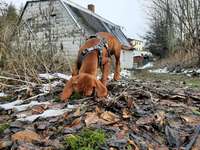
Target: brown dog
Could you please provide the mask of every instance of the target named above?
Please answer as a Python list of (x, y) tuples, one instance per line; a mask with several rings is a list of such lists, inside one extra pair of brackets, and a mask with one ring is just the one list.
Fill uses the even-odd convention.
[[(96, 88), (97, 96), (100, 97), (105, 97), (107, 94), (106, 84), (108, 79), (109, 71), (110, 67), (109, 58), (109, 53), (115, 56), (116, 62), (115, 72), (114, 76), (114, 80), (119, 80), (120, 78), (120, 58), (121, 48), (129, 50), (132, 48), (127, 48), (121, 45), (117, 39), (112, 35), (109, 33), (103, 32), (99, 32), (98, 35), (107, 40), (108, 47), (103, 47), (102, 50), (102, 58), (101, 62), (102, 72), (102, 77), (101, 82), (96, 79), (99, 63), (99, 57), (98, 50), (95, 50), (86, 55), (85, 58), (80, 61), (80, 56), (82, 52), (86, 49), (93, 47), (99, 44), (102, 41), (98, 38), (92, 38), (87, 40), (84, 45), (81, 46), (79, 52), (77, 62), (73, 71), (72, 76), (74, 77), (67, 82), (65, 87), (60, 97), (62, 101), (67, 101), (68, 99), (71, 95), (74, 90), (78, 92), (82, 92), (86, 96), (90, 96), (94, 92), (92, 92), (94, 88)], [(94, 83), (95, 84), (90, 84), (90, 82)], [(99, 84), (102, 82), (104, 84)], [(73, 83), (77, 83), (78, 84), (73, 84)]]
[[(72, 76), (72, 78), (67, 82), (63, 91), (60, 96), (60, 99), (64, 101), (67, 101), (73, 92), (74, 91), (81, 93), (82, 91), (85, 96), (89, 96), (92, 95), (94, 89), (96, 90), (97, 96), (98, 97), (105, 97), (107, 94), (107, 90), (106, 86), (102, 84), (99, 80), (96, 79), (97, 75), (98, 67), (98, 53), (95, 49), (95, 51), (93, 51), (85, 57), (82, 62), (78, 73), (77, 70), (73, 71)], [(86, 42), (80, 49), (79, 53), (86, 49), (96, 45), (98, 44), (100, 40), (98, 39), (90, 39), (86, 41)], [(109, 63), (106, 50), (104, 47), (103, 49), (102, 56), (103, 54), (102, 61), (102, 65), (104, 66), (104, 70), (109, 69)], [(104, 74), (109, 73), (106, 70)]]
[(85, 96), (91, 96), (95, 90), (97, 97), (103, 97), (107, 96), (107, 90), (106, 86), (105, 86), (98, 80), (93, 76), (89, 74), (85, 73), (79, 73), (81, 74), (72, 77), (66, 84), (63, 90), (63, 91), (60, 96), (61, 100), (65, 101), (66, 102), (70, 97), (74, 91), (80, 93), (81, 93)]

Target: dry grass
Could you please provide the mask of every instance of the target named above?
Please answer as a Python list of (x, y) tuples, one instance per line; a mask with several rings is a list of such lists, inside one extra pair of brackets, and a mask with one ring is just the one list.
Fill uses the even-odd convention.
[(170, 56), (157, 62), (155, 67), (164, 67), (166, 66), (170, 68), (171, 67), (179, 65), (180, 67), (185, 68), (193, 67), (197, 66), (199, 62), (198, 63), (199, 59), (199, 53), (198, 49), (194, 49), (192, 50), (180, 50), (172, 54), (170, 54)]
[(178, 83), (180, 85), (194, 89), (198, 89), (199, 91), (200, 87), (200, 78), (198, 77), (189, 77), (185, 75), (168, 74), (160, 74), (150, 73), (150, 72), (146, 70), (143, 70), (139, 72), (135, 72), (134, 71), (133, 76), (135, 79), (140, 79), (146, 81), (157, 81), (170, 82), (168, 81)]

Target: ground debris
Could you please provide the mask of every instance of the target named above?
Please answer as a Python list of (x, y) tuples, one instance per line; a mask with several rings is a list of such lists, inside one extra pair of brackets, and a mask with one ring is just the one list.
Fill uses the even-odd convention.
[[(67, 103), (63, 103), (59, 100), (58, 96), (64, 85), (63, 76), (59, 78), (60, 74), (51, 78), (48, 75), (48, 80), (42, 75), (41, 84), (34, 85), (23, 85), (26, 82), (18, 81), (5, 83), (9, 86), (0, 91), (1, 95), (0, 99), (0, 148), (9, 149), (69, 149), (69, 142), (71, 142), (72, 146), (76, 147), (72, 141), (75, 136), (81, 139), (82, 132), (89, 128), (95, 132), (98, 129), (102, 129), (101, 133), (105, 135), (106, 141), (99, 145), (97, 144), (94, 149), (108, 149), (119, 150), (123, 149), (146, 150), (156, 149), (157, 150), (180, 149), (199, 149), (200, 103), (200, 92), (196, 90), (185, 87), (175, 82), (155, 80), (157, 81), (135, 80), (122, 80), (119, 82), (108, 82), (109, 95), (107, 98), (83, 97), (71, 100)], [(90, 142), (96, 142), (92, 140), (83, 142)], [(90, 136), (85, 131), (84, 135)], [(88, 137), (94, 139), (99, 137)], [(18, 82), (17, 86), (15, 86), (15, 82)], [(19, 86), (19, 82), (23, 84)], [(67, 141), (67, 137), (71, 137)], [(44, 89), (44, 87), (49, 87)]]

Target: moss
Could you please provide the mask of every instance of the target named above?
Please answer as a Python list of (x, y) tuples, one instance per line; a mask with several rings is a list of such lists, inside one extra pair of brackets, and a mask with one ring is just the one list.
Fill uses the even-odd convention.
[(2, 134), (6, 129), (10, 127), (9, 124), (5, 123), (6, 124), (0, 124), (0, 134)]
[(132, 150), (133, 149), (131, 145), (129, 145), (131, 144), (127, 145), (127, 150)]
[(4, 96), (6, 97), (1, 97), (1, 100), (0, 101), (8, 101), (9, 102), (13, 100), (13, 97), (11, 96)]
[(70, 98), (70, 100), (72, 100), (81, 99), (82, 97), (80, 93), (76, 92), (74, 92)]
[(55, 102), (60, 102), (61, 101), (59, 97), (58, 96), (54, 98), (53, 101), (53, 102), (57, 103)]
[(186, 84), (192, 88), (196, 88), (200, 89), (200, 81), (198, 77), (198, 79), (194, 78), (193, 79), (186, 81)]
[(192, 109), (193, 114), (196, 115), (200, 116), (200, 111), (197, 109)]
[(80, 133), (76, 135), (72, 135), (68, 136), (65, 138), (65, 142), (70, 149), (75, 150), (98, 150), (100, 145), (105, 143), (105, 133), (101, 130), (94, 130), (94, 131), (90, 129), (83, 129)]

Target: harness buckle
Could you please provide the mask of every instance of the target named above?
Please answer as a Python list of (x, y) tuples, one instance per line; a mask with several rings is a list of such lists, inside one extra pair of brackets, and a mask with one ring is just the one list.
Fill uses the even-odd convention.
[(83, 55), (86, 55), (88, 53), (88, 49), (84, 49), (82, 52)]
[(108, 43), (105, 43), (104, 45), (107, 50), (108, 48)]

